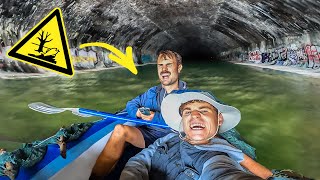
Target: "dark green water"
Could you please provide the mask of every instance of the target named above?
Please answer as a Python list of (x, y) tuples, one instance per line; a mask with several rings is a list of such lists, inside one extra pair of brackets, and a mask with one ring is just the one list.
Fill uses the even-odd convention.
[[(181, 79), (187, 82), (190, 89), (197, 89), (210, 90), (223, 101), (240, 109), (243, 118), (237, 128), (244, 137), (257, 149), (258, 161), (271, 169), (279, 169), (290, 168), (313, 178), (320, 179), (320, 113), (319, 109), (320, 95), (320, 80), (292, 74), (275, 71), (254, 69), (238, 65), (220, 63), (185, 64)], [(27, 142), (46, 138), (53, 134), (62, 126), (67, 126), (75, 122), (82, 122), (95, 120), (98, 118), (80, 118), (67, 112), (54, 115), (42, 114), (29, 109), (27, 105), (32, 102), (40, 101), (60, 107), (81, 107), (110, 112), (115, 112), (125, 106), (126, 102), (154, 85), (158, 84), (155, 64), (142, 67), (138, 67), (138, 76), (133, 75), (125, 69), (118, 69), (82, 74), (78, 74), (72, 79), (58, 77), (16, 80), (0, 80), (0, 147), (11, 150), (20, 146), (22, 142)]]

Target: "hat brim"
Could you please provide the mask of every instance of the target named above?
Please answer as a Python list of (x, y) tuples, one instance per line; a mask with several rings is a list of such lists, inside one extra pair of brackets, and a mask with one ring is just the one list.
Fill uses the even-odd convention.
[(204, 93), (200, 92), (183, 92), (185, 93), (177, 94), (173, 93), (166, 96), (162, 102), (161, 107), (161, 112), (164, 119), (167, 125), (173, 129), (177, 131), (179, 131), (180, 121), (181, 123), (182, 118), (179, 112), (179, 109), (182, 104), (189, 101), (194, 100), (202, 100), (212, 105), (221, 112), (224, 119), (224, 121), (222, 125), (221, 125), (219, 129), (219, 133), (222, 133), (227, 131), (233, 128), (239, 123), (241, 118), (241, 114), (239, 110), (237, 108), (219, 103)]

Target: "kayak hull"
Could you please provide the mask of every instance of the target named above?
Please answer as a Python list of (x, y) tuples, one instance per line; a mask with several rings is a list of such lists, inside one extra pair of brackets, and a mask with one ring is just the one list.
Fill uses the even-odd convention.
[[(59, 146), (56, 144), (52, 144), (48, 145), (47, 151), (43, 159), (30, 168), (21, 167), (16, 178), (18, 180), (33, 179), (37, 180), (50, 179), (64, 179), (73, 180), (89, 179), (91, 172), (97, 158), (102, 151), (110, 136), (114, 128), (118, 124), (123, 124), (124, 121), (114, 121), (116, 120), (111, 118), (107, 118), (100, 121), (96, 122), (83, 134), (76, 140), (67, 142), (67, 153), (66, 159), (62, 158), (60, 154)], [(4, 176), (0, 176), (0, 180), (9, 180), (9, 177)], [(132, 123), (124, 123), (127, 125), (135, 125)]]

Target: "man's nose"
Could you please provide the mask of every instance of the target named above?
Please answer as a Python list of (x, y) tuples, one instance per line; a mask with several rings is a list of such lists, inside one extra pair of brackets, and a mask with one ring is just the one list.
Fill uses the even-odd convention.
[(168, 69), (166, 65), (163, 65), (162, 67), (162, 71), (167, 71)]
[(200, 115), (199, 111), (195, 110), (194, 109), (191, 113), (191, 114), (193, 118), (197, 118), (201, 116)]

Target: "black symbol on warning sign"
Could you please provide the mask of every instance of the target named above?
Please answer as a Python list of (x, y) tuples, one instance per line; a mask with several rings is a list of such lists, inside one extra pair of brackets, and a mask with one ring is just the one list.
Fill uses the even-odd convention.
[[(39, 46), (37, 47), (39, 48), (34, 51), (38, 52), (38, 55), (29, 53), (28, 55), (50, 62), (56, 64), (55, 56), (60, 52), (58, 48), (51, 48), (43, 45), (50, 42), (53, 39), (47, 40), (50, 35), (48, 32), (44, 36), (44, 31), (42, 31), (41, 34), (39, 32), (39, 36), (41, 36), (36, 38), (40, 41), (40, 44), (37, 44), (32, 42), (32, 44)], [(45, 47), (45, 52), (44, 50)]]

